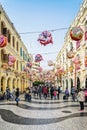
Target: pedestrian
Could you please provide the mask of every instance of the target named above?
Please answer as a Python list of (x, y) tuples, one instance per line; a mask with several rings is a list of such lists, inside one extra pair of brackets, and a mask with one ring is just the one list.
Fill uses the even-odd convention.
[(54, 99), (56, 99), (57, 94), (56, 90), (54, 90), (53, 95), (54, 95)]
[(74, 85), (71, 89), (72, 100), (75, 101), (75, 87)]
[(69, 91), (67, 87), (66, 89), (65, 92), (65, 96), (67, 100), (69, 96)]
[(9, 87), (6, 87), (6, 94), (7, 102), (10, 98), (10, 91)]
[(18, 105), (19, 99), (19, 88), (16, 88), (15, 97), (16, 95), (15, 102), (16, 100), (16, 105)]
[(42, 88), (40, 84), (38, 91), (39, 97), (41, 99), (42, 92)]
[(53, 97), (54, 87), (52, 85), (50, 91), (51, 99), (52, 101)]
[(80, 104), (80, 109), (81, 111), (84, 110), (84, 107), (85, 95), (82, 89), (80, 88), (78, 93), (77, 98)]
[(48, 93), (46, 85), (43, 89), (44, 98), (46, 99), (47, 97), (47, 91)]
[(60, 87), (59, 85), (57, 92), (57, 97), (59, 100), (60, 91), (61, 93)]

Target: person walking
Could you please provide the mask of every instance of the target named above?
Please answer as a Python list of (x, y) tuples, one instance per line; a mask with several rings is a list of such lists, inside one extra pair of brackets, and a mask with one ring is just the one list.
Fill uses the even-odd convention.
[(59, 85), (57, 92), (57, 97), (59, 100), (60, 91), (61, 93), (60, 87)]
[(72, 100), (75, 101), (75, 88), (74, 85), (71, 89)]
[(50, 90), (51, 100), (53, 99), (53, 95), (54, 89), (52, 85)]
[(19, 99), (19, 88), (17, 88), (15, 93), (16, 99), (15, 97), (16, 105), (18, 105)]
[(39, 97), (41, 100), (42, 89), (41, 85), (40, 85), (38, 91)]
[(80, 87), (77, 97), (80, 104), (80, 109), (81, 111), (84, 110), (84, 107), (85, 95), (82, 89)]

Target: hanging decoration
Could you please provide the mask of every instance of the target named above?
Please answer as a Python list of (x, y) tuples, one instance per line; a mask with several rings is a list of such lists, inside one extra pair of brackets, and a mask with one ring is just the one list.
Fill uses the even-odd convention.
[(16, 58), (14, 56), (10, 55), (9, 56), (9, 60), (8, 64), (9, 66), (13, 66), (16, 60)]
[(67, 52), (67, 58), (72, 59), (74, 56), (74, 52), (71, 50)]
[(49, 60), (48, 62), (48, 66), (53, 66), (54, 64), (52, 60)]
[(48, 31), (43, 31), (39, 36), (38, 40), (41, 44), (45, 46), (46, 45), (52, 43), (53, 43), (52, 38), (52, 36), (50, 32)]
[(28, 72), (28, 67), (24, 67), (23, 70), (24, 72)]
[(43, 68), (42, 70), (42, 67), (38, 67), (39, 72), (42, 72)]
[(78, 41), (82, 39), (83, 35), (83, 30), (79, 27), (73, 27), (70, 31), (70, 36), (72, 40)]
[(29, 61), (26, 65), (26, 67), (32, 68), (30, 67), (32, 67), (32, 63), (30, 62)]
[(10, 61), (9, 60), (8, 64), (10, 67), (14, 65), (14, 63)]
[(39, 62), (43, 60), (42, 55), (41, 54), (37, 54), (35, 57), (35, 62)]
[(2, 48), (6, 46), (8, 41), (7, 39), (8, 38), (3, 35), (0, 35), (0, 48)]
[(80, 56), (78, 54), (75, 59), (73, 61), (75, 65), (75, 69), (78, 70), (80, 69), (80, 63), (81, 65)]

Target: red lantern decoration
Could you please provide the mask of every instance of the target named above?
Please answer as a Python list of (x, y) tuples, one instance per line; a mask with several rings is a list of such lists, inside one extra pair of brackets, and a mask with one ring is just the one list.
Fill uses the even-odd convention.
[(38, 40), (41, 44), (45, 46), (46, 45), (50, 43), (53, 43), (52, 38), (52, 36), (50, 32), (49, 31), (45, 31), (43, 32), (39, 35), (39, 36)]
[(42, 56), (40, 55), (42, 54), (37, 54), (35, 57), (35, 62), (39, 62), (43, 60)]
[(73, 27), (70, 31), (70, 36), (72, 40), (78, 41), (82, 39), (83, 35), (83, 30), (79, 27)]
[(0, 35), (0, 48), (1, 48), (6, 46), (8, 41), (7, 39), (8, 38), (3, 35)]

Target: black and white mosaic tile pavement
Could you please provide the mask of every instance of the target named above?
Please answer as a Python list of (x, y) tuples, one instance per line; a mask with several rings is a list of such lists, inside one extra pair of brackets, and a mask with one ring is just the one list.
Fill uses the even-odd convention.
[(87, 130), (87, 105), (85, 102), (85, 110), (83, 111), (78, 111), (79, 109), (79, 103), (77, 102), (68, 101), (64, 102), (63, 100), (52, 100), (46, 101), (48, 100), (43, 100), (33, 99), (31, 103), (21, 100), (18, 106), (16, 106), (15, 101), (4, 102), (0, 102), (0, 130), (37, 130)]

